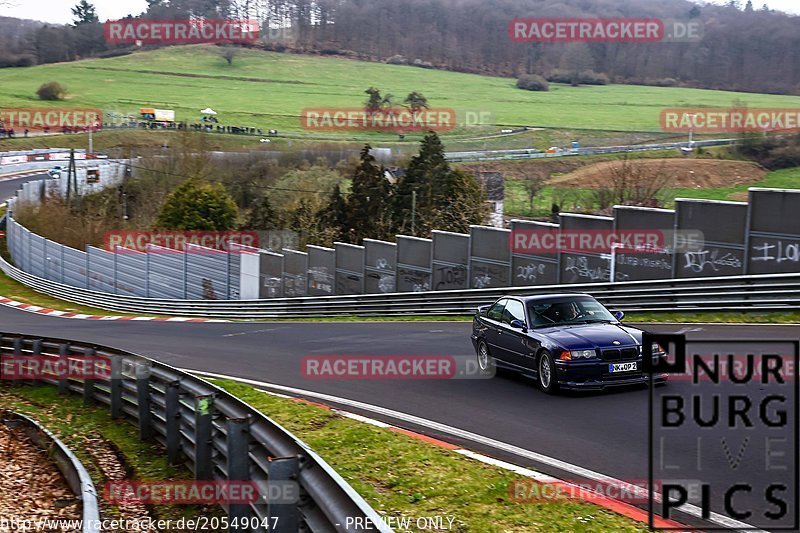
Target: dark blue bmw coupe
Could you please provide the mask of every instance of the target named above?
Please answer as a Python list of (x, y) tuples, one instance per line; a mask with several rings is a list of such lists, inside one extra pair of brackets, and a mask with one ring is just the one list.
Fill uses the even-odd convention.
[[(612, 313), (590, 295), (570, 293), (521, 297), (509, 296), (498, 299), (495, 304), (479, 307), (474, 318), (472, 338), (481, 370), (490, 371), (495, 366), (510, 369), (535, 378), (546, 393), (553, 393), (560, 389), (602, 389), (607, 387), (647, 383), (648, 379), (642, 368), (642, 331), (622, 324), (623, 312)], [(654, 357), (666, 357), (664, 350), (655, 343), (652, 347)], [(656, 375), (653, 381), (660, 384), (666, 382), (666, 375)]]

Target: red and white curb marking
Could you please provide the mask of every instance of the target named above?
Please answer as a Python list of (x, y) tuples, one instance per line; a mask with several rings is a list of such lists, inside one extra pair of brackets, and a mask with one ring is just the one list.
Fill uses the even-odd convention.
[[(460, 446), (367, 417), (329, 406), (329, 405), (286, 394), (260, 389), (264, 393), (325, 409), (344, 417), (402, 434), (440, 447), (492, 466), (513, 472), (521, 476), (531, 478), (537, 482), (573, 488), (575, 493), (580, 494), (582, 500), (602, 507), (642, 523), (648, 523), (648, 515), (647, 511), (632, 505), (542, 473), (465, 449)], [(180, 369), (204, 377), (226, 379), (252, 385), (272, 388), (289, 391), (297, 391), (302, 394), (322, 397), (326, 395), (283, 386), (230, 376), (188, 369)], [(692, 529), (678, 522), (655, 517), (654, 526), (660, 528), (678, 529), (682, 531), (692, 531)], [(342, 399), (344, 403), (360, 404), (361, 403)], [(382, 411), (389, 411), (382, 408), (376, 408)], [(611, 478), (605, 479), (615, 481)]]
[(182, 317), (146, 317), (115, 315), (91, 315), (57, 310), (20, 302), (4, 297), (0, 297), (0, 305), (38, 314), (63, 318), (90, 320), (115, 321), (150, 321), (173, 322), (206, 322), (227, 323), (229, 320)]

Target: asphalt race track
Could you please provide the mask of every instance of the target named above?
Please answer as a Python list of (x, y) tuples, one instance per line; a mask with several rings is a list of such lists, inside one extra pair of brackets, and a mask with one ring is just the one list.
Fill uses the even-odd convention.
[(30, 181), (44, 179), (48, 177), (47, 171), (32, 175), (27, 175), (23, 177), (8, 179), (0, 179), (0, 203), (4, 202), (9, 198), (13, 196), (17, 189), (21, 187), (23, 183)]
[[(471, 323), (417, 322), (328, 323), (324, 322), (220, 323), (112, 322), (60, 319), (0, 307), (0, 330), (94, 342), (136, 352), (182, 368), (219, 373), (316, 391), (383, 407), (442, 423), (574, 464), (622, 480), (647, 480), (647, 389), (643, 387), (621, 391), (547, 396), (527, 380), (505, 375), (483, 380), (359, 380), (341, 381), (305, 379), (301, 373), (300, 358), (311, 354), (442, 355), (474, 354), (470, 340)], [(660, 325), (647, 328), (659, 332), (685, 332), (690, 339), (798, 339), (800, 326), (685, 325), (679, 326)], [(438, 434), (438, 436), (500, 459), (535, 468), (570, 480), (577, 476), (503, 450)], [(735, 477), (745, 480), (757, 475), (762, 462), (745, 459), (739, 466)], [(731, 483), (724, 469), (710, 468), (705, 475), (710, 482)], [(738, 495), (737, 502), (763, 508), (761, 497)], [(678, 382), (659, 390), (678, 390), (691, 384)], [(414, 428), (436, 437), (436, 431)]]

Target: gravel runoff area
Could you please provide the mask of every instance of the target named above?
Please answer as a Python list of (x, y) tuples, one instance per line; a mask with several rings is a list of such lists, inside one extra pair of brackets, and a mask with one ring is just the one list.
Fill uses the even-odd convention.
[[(71, 491), (57, 468), (44, 451), (28, 438), (22, 429), (13, 429), (0, 422), (0, 518), (0, 532), (18, 530), (1, 522), (9, 523), (26, 521), (53, 521), (78, 520), (82, 517), (79, 501)], [(79, 528), (72, 529), (63, 527), (49, 531), (80, 532)]]

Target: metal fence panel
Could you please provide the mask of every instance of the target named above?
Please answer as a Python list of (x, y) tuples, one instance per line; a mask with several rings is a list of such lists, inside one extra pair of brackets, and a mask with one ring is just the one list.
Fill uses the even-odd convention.
[(471, 284), (471, 288), (480, 289), (484, 288), (507, 287), (511, 285), (511, 256), (509, 242), (511, 232), (505, 229), (472, 225), (470, 229), (470, 249), (469, 268)]
[(148, 280), (147, 269), (147, 256), (145, 253), (125, 248), (118, 247), (115, 255), (116, 263), (116, 279), (117, 293), (121, 295), (136, 296), (146, 297)]
[(694, 230), (702, 232), (702, 244), (688, 247), (675, 253), (673, 275), (677, 278), (741, 275), (744, 273), (745, 237), (747, 222), (747, 202), (728, 202), (677, 198), (675, 221), (677, 231)]
[(147, 270), (148, 276), (148, 297), (181, 299), (185, 298), (185, 261), (183, 252), (154, 245), (146, 244), (148, 266)]
[(422, 292), (431, 290), (432, 240), (409, 236), (400, 235), (396, 237), (397, 247), (397, 291), (402, 292)]
[(671, 210), (628, 206), (614, 206), (614, 226), (616, 231), (622, 231), (663, 230), (666, 238), (665, 246), (660, 251), (627, 251), (619, 250), (614, 254), (615, 260), (615, 273), (616, 281), (631, 281), (655, 279), (667, 279), (672, 277), (673, 259), (673, 248), (672, 235), (675, 225), (675, 212)]
[(32, 233), (29, 236), (28, 267), (28, 272), (36, 276), (45, 277), (45, 269), (46, 256), (45, 245), (46, 239), (36, 234)]
[(307, 288), (308, 253), (283, 248), (282, 252), (284, 256), (283, 284), (284, 288), (284, 295), (287, 297), (297, 297), (306, 296)]
[(46, 272), (47, 274), (46, 278), (59, 283), (63, 283), (63, 262), (62, 258), (63, 250), (63, 246), (47, 239), (45, 249)]
[(800, 191), (756, 188), (749, 188), (749, 195), (747, 250), (747, 274), (793, 273), (800, 270), (800, 200)]
[(434, 230), (432, 234), (432, 262), (433, 290), (442, 290), (467, 289), (469, 284), (468, 276), (469, 254), (469, 235)]
[(103, 292), (116, 293), (115, 285), (115, 263), (114, 254), (101, 249), (89, 246), (87, 247), (89, 275), (88, 276), (89, 289)]
[(335, 279), (336, 295), (364, 294), (364, 247), (350, 244), (334, 242), (336, 268), (335, 273)]
[(284, 296), (283, 283), (284, 259), (284, 255), (271, 252), (263, 252), (259, 253), (260, 269), (259, 298), (279, 298)]
[(308, 260), (308, 296), (329, 296), (334, 294), (336, 265), (335, 250), (330, 248), (309, 245), (307, 246)]
[(532, 248), (532, 235), (536, 235), (541, 244), (541, 236), (547, 236), (555, 239), (559, 231), (559, 225), (545, 222), (517, 220), (511, 220), (511, 237), (512, 241), (511, 276), (513, 286), (524, 286), (558, 284), (559, 268), (559, 255), (556, 251), (548, 252), (546, 248)]
[[(611, 257), (609, 248), (597, 252), (564, 250), (559, 254), (560, 270), (560, 283), (571, 283), (606, 282), (610, 281), (610, 265)], [(603, 231), (611, 231), (613, 227), (613, 218), (600, 216), (564, 213), (560, 214), (560, 231), (580, 230)]]
[(228, 260), (226, 252), (193, 244), (188, 242), (185, 247), (186, 255), (186, 295), (188, 299), (209, 300), (226, 299), (228, 292), (228, 277), (227, 272)]
[(32, 234), (28, 229), (23, 226), (19, 226), (21, 230), (19, 234), (20, 244), (18, 252), (18, 260), (20, 268), (26, 271), (30, 271), (30, 238)]
[(63, 272), (63, 282), (72, 286), (84, 288), (88, 288), (86, 264), (87, 266), (87, 253), (64, 246), (62, 250), (63, 263), (64, 267)]
[(255, 254), (259, 253), (259, 249), (251, 246), (242, 245), (237, 243), (230, 243), (228, 246), (228, 278), (229, 288), (228, 299), (233, 300), (240, 298), (240, 284), (242, 268), (241, 265), (241, 254)]
[(228, 290), (227, 299), (231, 300), (239, 298), (240, 290), (241, 258), (239, 253), (233, 253), (230, 249), (227, 258), (227, 267), (226, 271), (228, 278)]
[(395, 243), (370, 239), (364, 239), (365, 257), (365, 293), (392, 293), (396, 291), (397, 247)]

